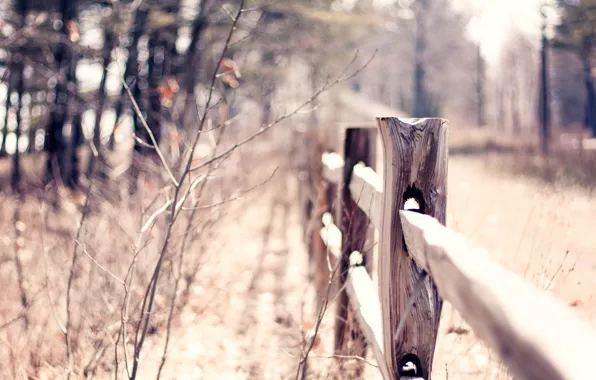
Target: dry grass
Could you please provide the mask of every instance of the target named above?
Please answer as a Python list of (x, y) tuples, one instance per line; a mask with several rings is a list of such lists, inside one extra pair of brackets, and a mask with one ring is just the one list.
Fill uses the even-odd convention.
[[(163, 244), (168, 212), (165, 206), (171, 198), (171, 192), (158, 167), (149, 166), (137, 194), (131, 197), (125, 195), (130, 184), (122, 180), (104, 184), (96, 180), (89, 193), (89, 207), (83, 219), (85, 194), (39, 188), (37, 181), (41, 167), (39, 158), (27, 160), (25, 171), (28, 175), (27, 194), (22, 204), (9, 194), (0, 194), (0, 227), (4, 231), (0, 261), (0, 285), (9, 291), (0, 293), (0, 362), (5, 363), (0, 371), (0, 379), (29, 378), (62, 378), (71, 371), (71, 379), (117, 372), (122, 376), (126, 362), (124, 346), (130, 363), (142, 303)], [(227, 229), (225, 216), (236, 201), (248, 191), (259, 195), (259, 185), (267, 180), (281, 159), (269, 150), (238, 149), (215, 170), (209, 172), (207, 191), (194, 191), (186, 203), (174, 228), (166, 256), (148, 332), (149, 336), (165, 333), (173, 299), (175, 319), (189, 301), (195, 285), (204, 286), (203, 267), (218, 249)], [(224, 150), (241, 136), (236, 133), (217, 148)], [(51, 207), (53, 194), (60, 197), (61, 208)], [(249, 174), (259, 160), (266, 162), (253, 176)], [(66, 331), (67, 325), (71, 356), (70, 364), (67, 358)], [(208, 173), (206, 168), (193, 174), (192, 179)], [(153, 347), (163, 354), (163, 341)], [(23, 277), (19, 277), (16, 264), (21, 264)], [(19, 287), (24, 289), (26, 300), (22, 302)], [(70, 297), (68, 278), (72, 278)], [(129, 341), (124, 345), (123, 331)], [(244, 134), (254, 133), (245, 129)], [(236, 216), (243, 210), (236, 209)]]
[[(592, 193), (596, 178), (594, 167), (594, 156), (574, 152), (560, 144), (556, 144), (550, 157), (544, 158), (536, 153), (536, 143), (527, 137), (523, 139), (470, 129), (451, 131), (448, 189), (448, 226), (464, 234), (472, 244), (487, 249), (495, 260), (540, 288), (553, 293), (579, 312), (583, 318), (596, 324), (596, 302), (592, 293), (596, 276), (596, 238), (591, 230), (596, 220), (596, 206)], [(480, 342), (458, 313), (447, 304), (444, 310), (433, 378), (466, 379), (509, 379), (506, 370), (495, 355)]]
[[(113, 204), (103, 199), (99, 191), (92, 191), (89, 211), (78, 239), (75, 238), (81, 218), (78, 207), (65, 207), (54, 211), (44, 200), (29, 195), (21, 206), (12, 197), (3, 197), (0, 201), (3, 211), (0, 223), (4, 232), (2, 263), (2, 287), (12, 290), (0, 294), (1, 314), (8, 319), (20, 313), (19, 292), (11, 291), (19, 286), (13, 258), (17, 254), (23, 266), (25, 288), (29, 304), (23, 318), (6, 327), (1, 333), (3, 338), (0, 354), (4, 363), (3, 378), (19, 378), (39, 375), (49, 368), (53, 374), (67, 372), (66, 364), (65, 331), (69, 317), (69, 337), (72, 348), (72, 370), (79, 375), (115, 370), (114, 357), (123, 317), (127, 334), (132, 335), (136, 328), (140, 305), (163, 239), (164, 223), (163, 218), (157, 218), (155, 226), (144, 233), (140, 232), (150, 216), (166, 201), (166, 194), (158, 191), (159, 185), (132, 198)], [(151, 320), (150, 335), (163, 327), (167, 319), (168, 302), (173, 296), (173, 287), (178, 253), (184, 232), (184, 222), (173, 233), (178, 237), (168, 253), (154, 316)], [(199, 252), (203, 250), (199, 242), (208, 241), (215, 210), (207, 209), (199, 214), (193, 224), (192, 235), (201, 234), (202, 239), (195, 242), (189, 249)], [(182, 278), (189, 278), (201, 259), (201, 254), (188, 256)], [(22, 231), (15, 244), (13, 213), (18, 206), (20, 215), (16, 226)], [(69, 273), (72, 273), (71, 312), (67, 313), (67, 293)], [(120, 344), (118, 357), (121, 362), (124, 355)], [(218, 197), (212, 195), (204, 201), (211, 203)], [(76, 249), (77, 259), (73, 263), (73, 255)], [(184, 291), (187, 283), (178, 290)], [(122, 310), (126, 303), (128, 310)]]
[[(303, 229), (296, 201), (296, 180), (288, 165), (286, 134), (263, 136), (258, 144), (237, 148), (209, 177), (206, 189), (197, 201), (200, 208), (193, 216), (191, 205), (196, 201), (191, 196), (173, 231), (166, 257), (137, 379), (156, 378), (163, 358), (164, 344), (168, 340), (169, 348), (162, 378), (294, 378), (306, 335), (315, 314), (307, 271), (307, 257), (302, 241)], [(123, 178), (104, 184), (97, 182), (90, 193), (89, 209), (77, 240), (84, 195), (59, 190), (61, 208), (51, 208), (52, 191), (37, 188), (36, 176), (42, 167), (36, 160), (26, 164), (31, 175), (24, 204), (19, 205), (10, 194), (0, 194), (0, 203), (4, 211), (0, 216), (0, 225), (5, 232), (0, 267), (1, 286), (11, 290), (0, 294), (0, 325), (9, 320), (0, 330), (0, 362), (9, 363), (0, 370), (0, 379), (52, 379), (103, 378), (126, 377), (126, 358), (130, 366), (142, 303), (164, 240), (168, 211), (159, 212), (172, 196), (158, 166), (141, 180), (138, 195), (126, 196), (129, 185)], [(314, 349), (309, 362), (309, 378), (324, 378), (330, 373), (333, 312), (324, 321), (322, 342)], [(29, 306), (22, 312), (13, 248), (17, 242)], [(216, 149), (222, 151), (255, 132), (251, 127), (237, 126)], [(68, 278), (72, 272), (70, 325), (71, 359), (69, 366), (64, 330), (66, 323)], [(15, 235), (14, 210), (19, 207), (19, 240)], [(171, 301), (175, 300), (170, 331), (168, 325)], [(128, 344), (124, 345), (121, 330), (123, 317)], [(74, 249), (79, 257), (71, 271)], [(207, 172), (193, 173), (193, 179)], [(181, 255), (185, 237), (188, 243)], [(182, 279), (176, 291), (176, 278)]]
[(565, 131), (554, 131), (551, 140), (551, 152), (547, 155), (541, 154), (536, 136), (524, 135), (514, 136), (497, 132), (493, 130), (472, 128), (453, 129), (450, 136), (450, 156), (486, 157), (487, 161), (500, 169), (506, 169), (514, 175), (521, 175), (537, 179), (548, 185), (562, 187), (562, 191), (567, 187), (581, 187), (592, 193), (596, 187), (596, 150), (588, 147), (581, 149), (581, 140), (589, 141), (586, 131), (581, 130)]

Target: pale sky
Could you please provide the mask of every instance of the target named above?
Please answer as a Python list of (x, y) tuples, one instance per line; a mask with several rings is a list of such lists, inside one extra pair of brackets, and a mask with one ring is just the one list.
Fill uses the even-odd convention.
[(469, 26), (470, 37), (476, 40), (480, 40), (482, 52), (485, 57), (489, 62), (494, 63), (498, 58), (499, 52), (505, 39), (507, 34), (513, 29), (517, 29), (533, 38), (538, 42), (540, 30), (540, 22), (539, 5), (541, 0), (454, 0), (455, 7), (462, 7), (470, 13), (476, 15)]
[[(496, 63), (503, 43), (508, 33), (512, 30), (517, 29), (535, 39), (537, 44), (540, 31), (540, 22), (539, 5), (542, 0), (451, 0), (455, 8), (464, 10), (466, 14), (474, 15), (473, 19), (469, 26), (470, 37), (475, 40), (480, 40), (482, 52), (489, 63)], [(373, 0), (376, 4), (388, 4), (398, 1), (408, 3), (413, 0)], [(355, 0), (342, 0), (349, 3)]]

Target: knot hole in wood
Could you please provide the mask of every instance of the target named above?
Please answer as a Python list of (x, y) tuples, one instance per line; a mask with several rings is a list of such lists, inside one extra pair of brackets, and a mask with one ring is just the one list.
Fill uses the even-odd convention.
[(421, 362), (417, 355), (411, 353), (407, 353), (401, 358), (398, 363), (399, 367), (398, 368), (398, 374), (400, 378), (412, 378), (421, 376)]
[(425, 215), (425, 203), (423, 193), (417, 188), (413, 185), (409, 185), (404, 193), (403, 198), (403, 209), (409, 211), (417, 212)]

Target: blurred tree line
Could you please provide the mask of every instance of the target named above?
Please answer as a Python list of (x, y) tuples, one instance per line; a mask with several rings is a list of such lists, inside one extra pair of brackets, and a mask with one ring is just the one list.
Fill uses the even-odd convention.
[(594, 57), (596, 38), (596, 0), (543, 0), (536, 11), (540, 15), (539, 40), (533, 40), (531, 36), (512, 29), (509, 33), (494, 74), (494, 91), (489, 95), (493, 100), (495, 126), (503, 131), (507, 130), (514, 134), (534, 134), (537, 130), (541, 143), (541, 148), (544, 153), (548, 153), (554, 130), (563, 131), (570, 131), (588, 136), (596, 137), (596, 98), (594, 90), (595, 61)]
[[(184, 151), (184, 133), (198, 124), (199, 89), (204, 89), (213, 70), (219, 69), (217, 92), (222, 104), (236, 91), (262, 104), (262, 124), (270, 122), (276, 88), (283, 81), (292, 60), (299, 57), (310, 69), (311, 88), (340, 69), (356, 48), (361, 61), (378, 49), (376, 60), (354, 80), (353, 88), (417, 117), (446, 116), (481, 126), (490, 122), (513, 131), (532, 130), (542, 121), (541, 135), (547, 136), (552, 119), (562, 126), (584, 124), (596, 135), (596, 94), (593, 86), (596, 0), (555, 0), (542, 5), (556, 10), (557, 24), (548, 26), (555, 31), (543, 39), (542, 47), (521, 34), (511, 34), (501, 55), (499, 66), (489, 71), (478, 44), (470, 40), (466, 32), (470, 16), (454, 9), (451, 0), (408, 0), (377, 2), (355, 0), (250, 1), (221, 68), (216, 68), (215, 53), (222, 47), (230, 21), (229, 7), (236, 1), (190, 0), (99, 1), (95, 0), (10, 0), (0, 4), (0, 68), (4, 106), (0, 107), (0, 154), (13, 160), (12, 185), (17, 191), (21, 182), (21, 155), (45, 150), (44, 184), (59, 181), (72, 188), (78, 187), (80, 178), (109, 173), (108, 156), (114, 156), (120, 141), (134, 135), (130, 183), (134, 183), (145, 159), (157, 159), (153, 143), (162, 144), (164, 139), (175, 139)], [(80, 146), (90, 146), (94, 152), (83, 169)]]
[(450, 0), (404, 0), (391, 2), (380, 8), (361, 2), (363, 12), (390, 13), (396, 22), (392, 27), (375, 31), (375, 35), (359, 46), (379, 49), (379, 57), (361, 77), (361, 89), (375, 99), (403, 110), (416, 117), (443, 116), (452, 119), (457, 124), (483, 126), (489, 124), (499, 131), (516, 135), (537, 136), (541, 142), (543, 152), (548, 153), (552, 129), (582, 131), (596, 137), (596, 95), (593, 82), (596, 72), (594, 55), (596, 40), (596, 0), (544, 0), (534, 9), (540, 20), (533, 34), (513, 26), (502, 31), (506, 37), (496, 62), (489, 64), (484, 59), (479, 44), (472, 40), (467, 32), (467, 27), (474, 11), (457, 11)]
[(592, 136), (596, 137), (596, 96), (594, 88), (594, 78), (596, 71), (595, 51), (596, 47), (596, 0), (581, 0), (577, 1), (565, 0), (558, 0), (556, 4), (560, 11), (560, 21), (556, 27), (555, 35), (552, 39), (553, 63), (552, 77), (553, 87), (553, 93), (560, 116), (561, 125), (582, 124), (591, 131)]
[[(78, 187), (82, 172), (88, 177), (95, 174), (104, 175), (109, 172), (106, 157), (119, 155), (118, 143), (127, 136), (134, 135), (133, 160), (129, 171), (133, 185), (145, 159), (156, 159), (155, 143), (159, 146), (166, 139), (174, 140), (184, 149), (184, 135), (198, 125), (202, 95), (214, 71), (218, 71), (215, 91), (218, 104), (228, 103), (233, 90), (262, 103), (264, 125), (271, 121), (272, 95), (292, 56), (301, 56), (316, 70), (319, 79), (333, 74), (333, 65), (341, 61), (349, 61), (349, 43), (352, 27), (367, 25), (365, 18), (351, 18), (350, 12), (334, 9), (332, 0), (312, 0), (271, 2), (256, 0), (247, 2), (234, 37), (220, 66), (215, 68), (231, 23), (230, 7), (237, 6), (238, 1), (190, 0), (99, 1), (94, 0), (13, 0), (0, 6), (1, 17), (0, 68), (5, 103), (0, 112), (0, 155), (13, 159), (12, 184), (18, 190), (21, 176), (20, 163), (24, 154), (42, 151), (46, 153), (44, 184), (59, 181), (72, 188)], [(86, 145), (97, 154), (90, 154), (86, 167), (82, 168), (80, 147)], [(342, 34), (335, 51), (328, 51), (328, 41), (337, 39)]]

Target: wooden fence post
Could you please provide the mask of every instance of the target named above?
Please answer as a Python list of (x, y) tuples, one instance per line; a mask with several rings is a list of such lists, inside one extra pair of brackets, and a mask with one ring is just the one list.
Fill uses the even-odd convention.
[(319, 232), (323, 226), (322, 221), (322, 215), (330, 210), (329, 200), (330, 196), (329, 185), (323, 176), (323, 165), (321, 161), (321, 156), (325, 152), (326, 140), (325, 136), (319, 129), (311, 128), (307, 133), (308, 149), (308, 164), (310, 176), (309, 180), (310, 184), (310, 202), (309, 206), (310, 218), (307, 227), (306, 233), (308, 241), (308, 247), (310, 266), (310, 272), (313, 274), (315, 286), (315, 314), (318, 313), (323, 304), (323, 297), (325, 296), (330, 274), (328, 269), (327, 258), (327, 249), (324, 242), (321, 237)]
[[(338, 279), (340, 292), (338, 296), (335, 323), (335, 350), (336, 354), (366, 357), (366, 341), (358, 325), (349, 302), (348, 296), (344, 288), (350, 266), (349, 257), (353, 251), (363, 252), (363, 265), (370, 269), (370, 264), (372, 260), (372, 256), (365, 245), (370, 229), (370, 222), (367, 216), (352, 198), (350, 191), (350, 185), (354, 166), (360, 162), (370, 166), (374, 166), (375, 160), (375, 149), (376, 129), (371, 129), (348, 128), (342, 131), (345, 133), (343, 142), (344, 163), (342, 181), (339, 187), (339, 194), (336, 207), (336, 218), (343, 237), (341, 257), (338, 270)], [(364, 369), (364, 363), (359, 362), (356, 369), (358, 377)]]
[[(430, 276), (419, 283), (419, 278), (423, 274), (406, 251), (399, 210), (404, 208), (405, 200), (415, 199), (419, 206), (419, 212), (432, 216), (444, 225), (446, 213), (447, 137), (447, 121), (442, 119), (415, 119), (377, 118), (384, 151), (384, 190), (382, 198), (379, 250), (379, 294), (383, 319), (384, 351), (391, 376), (396, 379), (403, 376), (421, 377), (429, 380), (432, 368), (432, 364), (442, 305), (442, 301)], [(412, 306), (408, 305), (411, 297), (413, 302)], [(403, 326), (398, 327), (403, 318)]]

